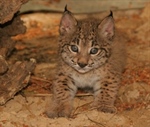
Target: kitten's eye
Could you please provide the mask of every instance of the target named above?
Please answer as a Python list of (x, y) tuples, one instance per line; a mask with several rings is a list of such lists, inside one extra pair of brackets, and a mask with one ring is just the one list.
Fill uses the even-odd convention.
[(78, 52), (78, 47), (75, 45), (71, 45), (71, 50), (74, 52)]
[(98, 48), (93, 48), (90, 50), (90, 54), (97, 54), (99, 50)]

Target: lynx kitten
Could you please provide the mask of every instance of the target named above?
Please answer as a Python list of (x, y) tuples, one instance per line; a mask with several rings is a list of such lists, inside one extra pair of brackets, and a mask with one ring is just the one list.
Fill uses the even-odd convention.
[(121, 78), (121, 74), (123, 70), (124, 66), (125, 54), (124, 45), (121, 37), (115, 29), (113, 15), (111, 11), (110, 15), (101, 20), (93, 18), (81, 20), (82, 21), (77, 21), (70, 11), (69, 12), (66, 7), (64, 13), (61, 19), (59, 30), (60, 31), (59, 52), (59, 56), (58, 71), (54, 81), (53, 82), (53, 97), (52, 102), (49, 107), (46, 113), (50, 118), (59, 117), (69, 117), (73, 108), (73, 100), (78, 88), (83, 88), (87, 87), (92, 88), (93, 92), (94, 100), (92, 106), (97, 108), (100, 111), (104, 112), (113, 113), (116, 111), (114, 105), (117, 93)]

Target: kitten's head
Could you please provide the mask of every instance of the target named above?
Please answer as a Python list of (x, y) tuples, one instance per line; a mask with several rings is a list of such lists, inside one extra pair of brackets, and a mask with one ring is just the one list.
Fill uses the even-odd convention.
[(63, 60), (66, 63), (77, 71), (81, 73), (85, 73), (92, 70), (97, 68), (105, 64), (109, 58), (110, 56), (110, 47), (112, 39), (114, 35), (114, 21), (112, 15), (112, 11), (110, 15), (106, 17), (102, 20), (93, 19), (89, 19), (78, 21), (75, 18), (70, 11), (68, 11), (66, 7), (65, 10), (61, 20), (59, 29), (60, 33), (60, 53)]

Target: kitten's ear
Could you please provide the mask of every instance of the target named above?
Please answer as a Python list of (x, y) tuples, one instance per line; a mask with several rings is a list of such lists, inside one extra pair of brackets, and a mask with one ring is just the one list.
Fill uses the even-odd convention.
[(70, 11), (67, 10), (67, 6), (66, 5), (64, 13), (61, 19), (59, 30), (61, 35), (64, 35), (69, 33), (69, 34), (74, 32), (76, 27), (77, 23), (76, 19), (74, 18)]
[(110, 11), (110, 15), (109, 15), (101, 21), (101, 22), (98, 27), (100, 35), (101, 36), (105, 38), (106, 39), (111, 40), (113, 38), (115, 31), (115, 27), (114, 22), (113, 15), (112, 11)]

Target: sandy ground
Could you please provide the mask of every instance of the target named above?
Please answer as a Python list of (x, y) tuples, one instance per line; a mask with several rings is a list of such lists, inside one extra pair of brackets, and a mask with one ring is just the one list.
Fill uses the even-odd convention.
[[(118, 11), (114, 12), (114, 16), (116, 21), (116, 26), (122, 30), (126, 35), (128, 40), (127, 47), (128, 58), (125, 73), (124, 71), (122, 84), (120, 88), (116, 102), (116, 106), (118, 110), (116, 114), (103, 113), (93, 109), (94, 110), (89, 109), (89, 105), (93, 99), (91, 95), (87, 93), (81, 91), (77, 96), (74, 101), (74, 110), (72, 113), (71, 118), (62, 118), (50, 119), (44, 114), (45, 108), (47, 104), (51, 97), (50, 87), (51, 83), (55, 70), (57, 59), (57, 48), (58, 26), (61, 14), (45, 13), (37, 13), (22, 15), (22, 19), (27, 27), (27, 31), (24, 35), (20, 35), (14, 38), (18, 41), (16, 46), (16, 50), (12, 54), (9, 59), (9, 63), (13, 63), (18, 60), (22, 61), (27, 60), (34, 57), (37, 61), (37, 65), (30, 82), (27, 88), (26, 88), (20, 92), (12, 99), (4, 105), (0, 107), (0, 127), (150, 127), (150, 33), (150, 15), (150, 4), (142, 10)], [(107, 12), (100, 14), (93, 14), (94, 16), (98, 16), (102, 17), (108, 14)], [(87, 17), (89, 15), (77, 15), (78, 19), (79, 18)]]

